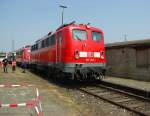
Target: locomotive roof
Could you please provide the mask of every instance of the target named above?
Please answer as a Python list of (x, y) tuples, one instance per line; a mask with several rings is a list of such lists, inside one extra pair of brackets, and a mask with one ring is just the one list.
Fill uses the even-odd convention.
[(105, 45), (107, 47), (105, 48), (118, 47), (122, 47), (129, 46), (133, 47), (142, 46), (149, 46), (150, 44), (150, 37), (149, 39), (141, 40), (137, 40), (131, 41), (121, 42), (109, 43)]
[[(64, 24), (60, 26), (60, 27), (56, 29), (56, 32), (61, 30), (62, 29), (66, 28), (67, 27), (75, 27), (86, 28), (90, 28), (90, 29), (102, 31), (101, 29), (90, 26), (88, 22), (88, 24), (75, 24), (75, 21), (72, 22), (68, 24)], [(41, 41), (54, 34), (51, 32), (49, 32), (49, 33), (36, 41), (34, 42), (37, 43)]]
[(37, 42), (41, 41), (47, 37), (49, 36), (47, 35), (45, 35), (45, 36), (37, 40), (35, 43), (39, 43)]
[(50, 36), (54, 33), (50, 32), (49, 33), (36, 41), (35, 43), (37, 43), (41, 41)]
[(93, 27), (87, 24), (76, 24), (72, 23), (70, 24), (65, 24), (59, 27), (56, 31), (58, 31), (65, 28), (66, 27), (74, 27), (85, 28), (89, 28), (94, 30), (98, 30), (103, 31), (99, 28)]

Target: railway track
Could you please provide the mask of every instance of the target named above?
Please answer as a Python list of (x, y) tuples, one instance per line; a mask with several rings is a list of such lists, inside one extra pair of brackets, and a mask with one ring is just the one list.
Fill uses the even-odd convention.
[[(135, 113), (142, 116), (150, 116), (150, 99), (146, 97), (141, 96), (128, 92), (122, 91), (122, 90), (111, 87), (105, 85), (99, 84), (95, 84), (95, 85), (83, 87), (77, 88), (76, 89), (82, 92), (93, 96), (99, 99), (101, 99), (110, 103), (118, 106), (125, 109)], [(128, 90), (129, 92), (129, 87)]]

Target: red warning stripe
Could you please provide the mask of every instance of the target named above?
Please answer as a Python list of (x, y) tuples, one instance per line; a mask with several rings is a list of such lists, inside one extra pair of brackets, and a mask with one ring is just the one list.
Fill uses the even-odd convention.
[(8, 106), (13, 108), (15, 107), (18, 107), (18, 104), (11, 104)]
[(13, 108), (26, 106), (24, 107), (33, 107), (37, 106), (37, 101), (33, 100), (29, 101), (26, 102), (26, 103), (12, 104), (0, 104), (1, 109), (2, 108), (6, 107)]
[(44, 115), (43, 111), (39, 111), (39, 109), (36, 105), (35, 107), (35, 111), (36, 109), (37, 116), (44, 116)]

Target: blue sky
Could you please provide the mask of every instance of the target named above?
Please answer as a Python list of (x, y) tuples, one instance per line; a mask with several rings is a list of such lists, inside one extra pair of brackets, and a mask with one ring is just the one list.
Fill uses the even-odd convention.
[(11, 51), (12, 47), (12, 40), (14, 40), (15, 48), (16, 49), (23, 47), (25, 45), (32, 44), (38, 39), (46, 34), (50, 31), (55, 30), (61, 23), (61, 13), (62, 9), (58, 7), (61, 4), (68, 6), (64, 13), (64, 22), (67, 23), (75, 20), (77, 24), (78, 23), (86, 23), (90, 22), (92, 26), (95, 26), (100, 28), (104, 31), (105, 35), (105, 43), (117, 42), (124, 41), (124, 35), (127, 34), (127, 40), (137, 40), (150, 38), (150, 0), (0, 0), (0, 51)]

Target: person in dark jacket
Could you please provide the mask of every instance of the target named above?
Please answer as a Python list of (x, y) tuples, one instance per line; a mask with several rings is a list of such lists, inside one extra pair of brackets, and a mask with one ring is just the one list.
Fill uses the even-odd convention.
[(3, 68), (5, 73), (9, 72), (8, 71), (7, 69), (8, 61), (6, 58), (3, 60)]
[(24, 60), (22, 64), (23, 71), (21, 72), (25, 73), (26, 72), (27, 64)]

